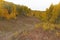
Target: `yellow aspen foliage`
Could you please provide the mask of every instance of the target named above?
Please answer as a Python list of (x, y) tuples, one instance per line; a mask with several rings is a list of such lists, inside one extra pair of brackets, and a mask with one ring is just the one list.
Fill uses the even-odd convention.
[(1, 6), (4, 0), (0, 0), (0, 4)]
[(46, 12), (47, 16), (46, 14), (47, 18), (47, 20), (48, 22), (51, 18), (53, 13), (54, 5), (52, 3), (51, 5), (47, 10), (46, 8)]
[(59, 13), (58, 12), (60, 7), (59, 7), (56, 5), (55, 4), (53, 11), (52, 10), (52, 15), (50, 21), (50, 22), (54, 22), (58, 17)]
[(4, 16), (3, 15), (3, 9), (0, 8), (0, 17)]
[(43, 26), (43, 30), (48, 30), (49, 28), (48, 24), (49, 25), (50, 24), (44, 23)]
[(9, 15), (7, 9), (3, 8), (4, 9), (0, 9), (0, 17), (5, 17), (3, 18), (9, 19)]
[(12, 12), (10, 15), (10, 20), (11, 18), (16, 19), (16, 14)]
[(3, 2), (5, 0), (0, 0), (0, 2)]
[(0, 8), (0, 16), (3, 17), (1, 16), (5, 17), (8, 12), (7, 11), (7, 10), (3, 8), (4, 9)]
[(13, 7), (12, 11), (10, 15), (10, 18), (12, 18), (16, 19), (16, 8), (14, 4)]
[(46, 13), (42, 13), (41, 16), (43, 21), (47, 21), (47, 14)]
[(5, 18), (8, 18), (9, 16), (7, 9), (3, 9), (4, 12), (2, 13)]

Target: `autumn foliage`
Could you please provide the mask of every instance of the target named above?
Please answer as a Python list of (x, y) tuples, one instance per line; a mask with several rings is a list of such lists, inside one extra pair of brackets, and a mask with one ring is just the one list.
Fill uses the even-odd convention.
[(56, 5), (51, 4), (51, 6), (50, 7), (45, 10), (47, 11), (43, 11), (33, 10), (31, 9), (26, 6), (21, 5), (17, 5), (13, 3), (4, 1), (2, 1), (4, 0), (0, 1), (0, 17), (2, 18), (9, 19), (7, 20), (11, 19), (15, 19), (19, 16), (30, 16), (35, 17), (39, 19), (43, 22), (58, 23), (60, 23), (60, 3)]
[(0, 1), (0, 17), (10, 20), (11, 19), (16, 19), (17, 16), (22, 15), (27, 16), (27, 12), (28, 14), (30, 10), (28, 7), (24, 6), (16, 5), (10, 2)]

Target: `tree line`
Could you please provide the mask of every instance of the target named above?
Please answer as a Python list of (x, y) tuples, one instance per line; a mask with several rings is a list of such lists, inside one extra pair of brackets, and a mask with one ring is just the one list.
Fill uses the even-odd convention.
[(11, 19), (16, 19), (17, 16), (22, 16), (20, 15), (25, 16), (30, 16), (38, 18), (42, 21), (45, 22), (58, 23), (60, 23), (60, 3), (55, 5), (51, 4), (49, 8), (46, 9), (46, 11), (34, 10), (31, 9), (26, 6), (21, 5), (17, 5), (13, 3), (4, 1), (2, 2), (0, 2), (1, 3), (0, 6), (0, 18), (4, 18), (8, 20)]

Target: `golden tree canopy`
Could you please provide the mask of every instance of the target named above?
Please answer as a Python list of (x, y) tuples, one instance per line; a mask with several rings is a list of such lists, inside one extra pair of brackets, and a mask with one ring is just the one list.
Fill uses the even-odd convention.
[(0, 0), (0, 2), (3, 2), (5, 0)]

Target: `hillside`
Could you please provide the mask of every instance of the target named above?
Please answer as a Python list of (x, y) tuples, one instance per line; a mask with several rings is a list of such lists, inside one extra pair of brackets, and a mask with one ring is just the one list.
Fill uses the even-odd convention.
[(11, 2), (2, 1), (4, 2), (2, 3), (1, 1), (0, 8), (0, 40), (60, 40), (60, 3), (56, 5), (54, 5), (52, 4), (48, 9), (47, 7), (46, 11), (34, 10), (33, 10), (26, 6), (22, 5), (18, 5)]

